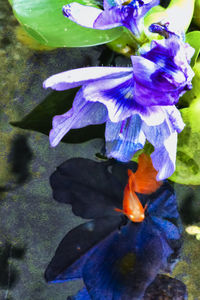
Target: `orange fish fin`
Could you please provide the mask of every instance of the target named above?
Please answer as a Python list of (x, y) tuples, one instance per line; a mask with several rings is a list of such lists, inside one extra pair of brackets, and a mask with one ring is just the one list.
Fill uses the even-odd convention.
[(145, 212), (148, 206), (147, 202), (144, 207), (144, 212)]
[(124, 213), (124, 211), (120, 209), (116, 208), (113, 209), (117, 212), (121, 212)]
[(152, 162), (151, 157), (143, 153), (139, 156), (138, 167), (138, 168), (134, 175), (135, 176), (134, 185), (134, 191), (139, 193), (148, 194), (155, 192), (162, 184), (162, 181), (157, 181), (156, 178), (158, 172), (153, 166)]

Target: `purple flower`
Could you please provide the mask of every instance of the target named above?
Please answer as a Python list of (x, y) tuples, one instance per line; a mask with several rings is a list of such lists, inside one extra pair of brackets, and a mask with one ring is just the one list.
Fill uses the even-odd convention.
[(131, 1), (113, 0), (104, 0), (104, 10), (103, 10), (89, 6), (82, 5), (76, 2), (73, 2), (63, 7), (63, 13), (66, 17), (80, 25), (85, 27), (104, 30), (114, 28), (120, 26), (124, 26), (130, 30), (134, 35), (139, 36), (141, 31), (142, 17), (154, 6), (159, 5), (159, 0), (135, 0)]
[(45, 277), (48, 282), (61, 282), (79, 278), (83, 279), (86, 289), (82, 290), (75, 299), (114, 300), (137, 300), (142, 299), (146, 289), (160, 271), (169, 272), (180, 246), (180, 221), (176, 203), (176, 199), (173, 189), (166, 180), (155, 193), (149, 195), (137, 194), (143, 206), (148, 203), (144, 221), (140, 223), (133, 223), (121, 213), (116, 212), (115, 208), (122, 209), (123, 192), (128, 180), (128, 169), (136, 170), (136, 163), (121, 164), (111, 161), (100, 163), (85, 159), (78, 158), (66, 161), (51, 175), (50, 180), (55, 200), (59, 202), (70, 204), (75, 215), (91, 220), (71, 230), (64, 238), (57, 249), (55, 255), (46, 270)]
[(191, 58), (194, 52), (192, 48), (187, 44), (183, 43), (179, 38), (173, 36), (168, 39), (157, 41), (153, 41), (149, 51), (142, 54), (142, 56), (131, 56), (133, 67), (91, 67), (72, 70), (54, 75), (47, 79), (44, 83), (44, 88), (51, 88), (60, 91), (76, 87), (82, 85), (75, 98), (71, 109), (64, 114), (53, 118), (53, 128), (50, 132), (50, 142), (52, 147), (56, 146), (67, 132), (71, 129), (84, 127), (93, 124), (101, 124), (106, 122), (105, 136), (107, 157), (112, 157), (123, 162), (130, 161), (135, 152), (142, 149), (147, 139), (154, 147), (154, 151), (151, 156), (154, 167), (158, 172), (157, 179), (160, 180), (167, 178), (174, 172), (175, 167), (177, 140), (177, 134), (183, 130), (184, 126), (180, 113), (175, 105), (186, 90), (191, 88), (191, 81), (194, 74), (189, 64)]

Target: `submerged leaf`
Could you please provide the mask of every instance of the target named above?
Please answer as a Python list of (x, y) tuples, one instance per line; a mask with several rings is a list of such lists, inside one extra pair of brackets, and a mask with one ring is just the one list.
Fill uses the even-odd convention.
[[(108, 30), (98, 30), (85, 28), (80, 26), (64, 17), (62, 14), (62, 7), (72, 1), (64, 0), (26, 0), (10, 0), (14, 13), (17, 19), (30, 36), (32, 37), (42, 44), (53, 47), (81, 47), (102, 44), (109, 42), (117, 38), (122, 34), (123, 30), (122, 28), (116, 28)], [(95, 1), (80, 0), (79, 3), (92, 6), (97, 7), (97, 2)]]
[[(48, 135), (52, 127), (52, 119), (55, 115), (59, 115), (64, 113), (71, 108), (75, 95), (78, 89), (77, 88), (64, 91), (60, 92), (54, 91), (45, 98), (42, 103), (41, 103), (26, 116), (20, 121), (11, 122), (11, 125), (21, 128), (31, 130), (37, 131)], [(79, 143), (87, 141), (94, 138), (104, 138), (104, 125), (92, 125), (94, 126), (89, 126), (79, 129), (72, 129), (63, 139), (64, 142), (71, 143)]]

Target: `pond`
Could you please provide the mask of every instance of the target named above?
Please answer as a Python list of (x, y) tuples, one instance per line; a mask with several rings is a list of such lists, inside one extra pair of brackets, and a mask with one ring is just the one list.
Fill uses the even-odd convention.
[[(61, 143), (55, 148), (50, 147), (48, 136), (38, 132), (19, 128), (10, 124), (21, 119), (30, 112), (50, 94), (49, 90), (43, 89), (43, 81), (51, 75), (67, 70), (89, 66), (98, 66), (103, 54), (110, 55), (112, 62), (112, 55), (105, 46), (77, 48), (40, 49), (24, 36), (7, 0), (2, 0), (0, 15), (0, 93), (1, 97), (0, 104), (0, 205), (0, 299), (10, 299), (63, 300), (79, 291), (83, 286), (83, 281), (79, 280), (60, 283), (46, 283), (44, 273), (60, 242), (67, 232), (86, 221), (79, 216), (74, 215), (70, 206), (63, 203), (56, 202), (53, 198), (49, 177), (62, 163), (72, 158), (83, 158), (90, 159), (98, 163), (105, 163), (104, 155), (97, 155), (104, 147), (103, 139), (97, 138), (81, 143)], [(176, 192), (178, 207), (182, 223), (181, 227), (183, 244), (178, 250), (179, 254), (174, 259), (174, 265), (172, 273), (163, 273), (185, 283), (189, 298), (184, 298), (182, 290), (186, 288), (178, 283), (176, 289), (180, 289), (180, 298), (172, 298), (164, 289), (171, 284), (164, 285), (163, 280), (160, 286), (164, 286), (161, 298), (156, 298), (155, 291), (159, 286), (159, 281), (144, 299), (181, 299), (198, 300), (200, 287), (200, 241), (197, 236), (186, 233), (186, 228), (191, 225), (200, 226), (200, 190), (199, 186), (186, 185), (170, 182)], [(130, 64), (128, 58), (117, 55), (115, 59), (116, 65), (120, 66)], [(90, 172), (98, 172), (95, 166)]]

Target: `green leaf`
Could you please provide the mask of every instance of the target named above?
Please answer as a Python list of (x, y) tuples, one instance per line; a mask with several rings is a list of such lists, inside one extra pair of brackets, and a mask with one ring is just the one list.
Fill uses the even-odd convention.
[(191, 63), (190, 64), (192, 68), (195, 64), (199, 54), (200, 50), (200, 31), (193, 31), (186, 34), (186, 42), (190, 44), (190, 46), (194, 48), (195, 50), (195, 52), (191, 60)]
[[(52, 120), (53, 116), (65, 113), (67, 111), (71, 108), (75, 95), (78, 89), (72, 89), (65, 91), (60, 92), (54, 91), (45, 98), (44, 101), (40, 104), (32, 111), (20, 121), (12, 122), (11, 121), (11, 125), (24, 129), (32, 130), (43, 133), (48, 135), (52, 127)], [(62, 141), (68, 143), (79, 143), (87, 141), (91, 139), (98, 138), (104, 138), (105, 125), (93, 125), (89, 126), (79, 129), (73, 129), (64, 137)]]
[[(10, 4), (12, 5), (14, 13), (16, 17), (28, 34), (38, 41), (40, 43), (52, 47), (83, 47), (107, 43), (119, 37), (123, 32), (123, 28), (121, 27), (108, 30), (102, 30), (90, 29), (80, 26), (63, 16), (62, 11), (62, 6), (72, 2), (72, 0), (10, 0)], [(78, 2), (85, 5), (90, 5), (97, 7), (92, 0), (79, 0)]]
[(170, 178), (173, 181), (183, 184), (200, 185), (200, 116), (200, 96), (197, 100), (192, 103), (190, 107), (182, 109), (181, 111), (183, 119), (186, 125), (183, 131), (179, 134), (178, 138), (178, 142), (176, 164), (176, 170)]
[(182, 107), (188, 107), (194, 101), (198, 98), (200, 97), (200, 62), (197, 62), (193, 68), (195, 75), (192, 80), (192, 89), (188, 91), (179, 99), (179, 103), (178, 104)]

